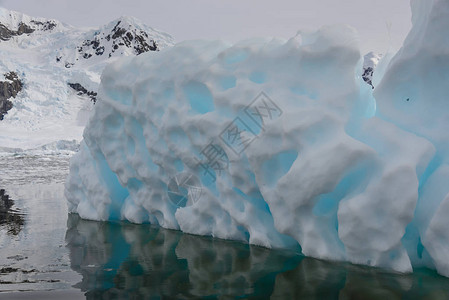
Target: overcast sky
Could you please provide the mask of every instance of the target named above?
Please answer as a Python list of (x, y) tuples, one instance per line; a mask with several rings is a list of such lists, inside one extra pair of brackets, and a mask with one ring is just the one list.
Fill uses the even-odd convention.
[(127, 15), (137, 17), (152, 27), (169, 33), (178, 41), (189, 39), (223, 39), (233, 42), (249, 37), (260, 36), (275, 36), (288, 38), (295, 35), (299, 29), (314, 29), (324, 25), (343, 23), (351, 25), (359, 31), (363, 53), (372, 50), (383, 53), (390, 47), (393, 51), (400, 47), (411, 25), (410, 21), (411, 17), (409, 0), (243, 0), (82, 0), (0, 0), (0, 5), (8, 9), (20, 11), (30, 15), (56, 19), (77, 26), (97, 26), (102, 25), (122, 15)]

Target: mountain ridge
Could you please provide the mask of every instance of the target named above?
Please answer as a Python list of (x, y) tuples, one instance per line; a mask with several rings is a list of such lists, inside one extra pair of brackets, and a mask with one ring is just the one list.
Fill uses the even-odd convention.
[[(14, 148), (31, 149), (60, 140), (81, 140), (83, 130), (93, 106), (100, 81), (101, 74), (105, 66), (125, 56), (142, 55), (147, 52), (159, 51), (174, 44), (173, 38), (168, 34), (155, 29), (132, 17), (123, 16), (97, 28), (78, 28), (53, 19), (34, 17), (0, 7), (0, 76), (14, 71), (23, 88), (15, 94), (15, 98), (11, 97), (11, 93), (7, 93), (2, 103), (2, 111), (3, 119), (0, 123), (0, 147), (12, 149)], [(10, 84), (7, 79), (3, 85), (8, 89)]]

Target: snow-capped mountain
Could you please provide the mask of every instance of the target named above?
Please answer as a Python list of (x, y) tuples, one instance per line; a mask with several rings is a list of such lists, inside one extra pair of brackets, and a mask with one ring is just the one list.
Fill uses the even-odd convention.
[(75, 47), (63, 48), (59, 51), (56, 57), (56, 61), (68, 68), (78, 63), (86, 65), (92, 64), (92, 61), (100, 61), (108, 58), (132, 55), (137, 55), (149, 51), (157, 51), (173, 44), (173, 40), (168, 34), (152, 29), (133, 17), (122, 17), (117, 20), (115, 20), (97, 30), (92, 30), (84, 34), (81, 41)]
[[(139, 55), (144, 52), (158, 51), (173, 44), (173, 38), (168, 34), (155, 30), (132, 17), (122, 17), (98, 28), (77, 28), (55, 20), (31, 17), (21, 13), (0, 8), (0, 107), (3, 118), (0, 122), (0, 150), (17, 148), (28, 149), (41, 147), (59, 140), (81, 140), (83, 130), (96, 97), (102, 71), (107, 64), (125, 56)], [(12, 84), (22, 89), (14, 89), (14, 94), (10, 93)], [(14, 82), (7, 77), (15, 73)]]
[(369, 85), (374, 89), (374, 86), (372, 81), (373, 79), (374, 70), (382, 57), (382, 54), (377, 54), (373, 52), (370, 52), (364, 56), (363, 70), (362, 79)]
[(37, 34), (46, 32), (50, 32), (54, 30), (59, 30), (63, 25), (59, 22), (55, 20), (49, 20), (41, 18), (34, 18), (23, 14), (18, 12), (9, 11), (0, 7), (0, 40), (7, 41), (15, 37), (24, 35)]

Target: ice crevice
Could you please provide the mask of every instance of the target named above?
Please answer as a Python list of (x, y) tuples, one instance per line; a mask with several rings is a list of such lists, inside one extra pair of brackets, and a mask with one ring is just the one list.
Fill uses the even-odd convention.
[(70, 174), (66, 182), (66, 194), (70, 212), (77, 213), (83, 218), (98, 220), (125, 220), (137, 223), (148, 222), (194, 234), (237, 240), (267, 247), (296, 249), (309, 256), (386, 268), (401, 272), (411, 272), (415, 266), (434, 268), (442, 275), (449, 276), (449, 164), (449, 101), (449, 76), (449, 40), (441, 26), (449, 27), (449, 3), (442, 0), (412, 0), (413, 26), (402, 48), (390, 61), (382, 74), (376, 74), (374, 93), (354, 70), (361, 63), (356, 31), (348, 26), (325, 26), (315, 32), (303, 32), (288, 40), (272, 38), (246, 40), (232, 45), (219, 41), (186, 41), (158, 52), (120, 60), (105, 68), (94, 112), (86, 128), (80, 152), (72, 158)]

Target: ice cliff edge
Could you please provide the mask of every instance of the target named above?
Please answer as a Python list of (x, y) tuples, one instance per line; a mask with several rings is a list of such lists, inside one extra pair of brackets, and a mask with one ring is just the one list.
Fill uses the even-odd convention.
[(403, 47), (395, 56), (372, 97), (371, 89), (356, 72), (360, 57), (355, 30), (345, 26), (324, 27), (313, 33), (303, 33), (289, 40), (273, 39), (250, 40), (231, 45), (216, 41), (184, 42), (156, 53), (120, 60), (104, 71), (94, 114), (86, 128), (80, 152), (73, 158), (65, 189), (69, 209), (84, 218), (98, 220), (126, 220), (137, 223), (148, 222), (190, 233), (239, 240), (268, 247), (298, 247), (305, 255), (387, 268), (408, 273), (415, 265), (436, 268), (442, 275), (449, 276), (449, 201), (447, 135), (447, 97), (449, 66), (448, 38), (442, 28), (449, 28), (449, 2), (440, 0), (428, 1), (412, 1), (413, 27)]

